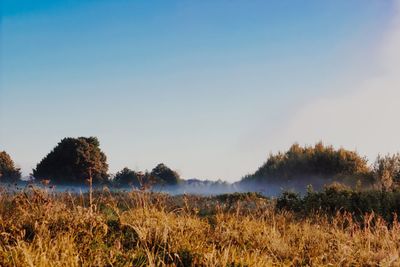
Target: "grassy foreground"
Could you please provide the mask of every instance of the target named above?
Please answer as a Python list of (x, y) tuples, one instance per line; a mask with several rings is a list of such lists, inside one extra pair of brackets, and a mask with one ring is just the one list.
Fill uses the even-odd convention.
[(254, 194), (238, 194), (213, 197), (183, 196), (172, 196), (161, 194), (138, 192), (125, 193), (95, 192), (93, 208), (88, 207), (89, 200), (87, 195), (45, 192), (33, 188), (17, 193), (8, 193), (4, 191), (0, 193), (0, 266), (266, 266), (276, 265), (315, 266), (355, 266), (366, 265), (396, 266), (400, 265), (400, 224), (396, 221), (387, 223), (379, 217), (372, 214), (366, 216), (362, 222), (355, 222), (350, 214), (343, 213), (332, 216), (318, 215), (299, 217), (295, 213), (275, 210), (275, 202)]

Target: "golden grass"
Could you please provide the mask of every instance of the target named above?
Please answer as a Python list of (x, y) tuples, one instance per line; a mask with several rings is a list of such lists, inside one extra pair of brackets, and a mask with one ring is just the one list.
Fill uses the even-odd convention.
[(174, 197), (166, 195), (139, 192), (125, 193), (111, 193), (107, 191), (95, 193), (93, 213), (89, 212), (87, 195), (73, 195), (65, 193), (53, 193), (32, 189), (22, 192), (13, 194), (2, 192), (0, 198), (0, 266), (264, 266), (369, 266), (373, 265), (388, 266), (400, 266), (400, 225), (396, 222), (387, 223), (378, 217), (369, 214), (362, 223), (354, 222), (350, 214), (341, 214), (331, 218), (321, 215), (316, 215), (311, 218), (298, 218), (293, 214), (286, 212), (275, 212), (273, 201), (251, 195), (233, 201), (209, 197), (183, 196)]

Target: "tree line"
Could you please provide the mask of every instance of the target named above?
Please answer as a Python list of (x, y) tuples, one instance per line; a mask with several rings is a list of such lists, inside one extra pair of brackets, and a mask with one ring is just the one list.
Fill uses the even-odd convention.
[[(301, 146), (297, 144), (292, 145), (287, 151), (269, 155), (266, 162), (254, 173), (247, 175), (240, 180), (239, 185), (256, 184), (283, 184), (289, 182), (306, 180), (315, 177), (329, 183), (333, 181), (349, 185), (356, 185), (360, 183), (364, 185), (377, 187), (384, 190), (391, 190), (400, 186), (400, 154), (378, 156), (373, 164), (369, 165), (366, 158), (359, 155), (356, 151), (352, 151), (342, 148), (336, 149), (332, 146), (325, 146), (321, 141), (313, 146)], [(160, 162), (152, 171), (141, 172), (132, 170), (126, 167), (112, 176), (108, 172), (107, 156), (101, 151), (99, 140), (95, 137), (83, 137), (73, 138), (69, 137), (61, 140), (37, 165), (32, 172), (32, 176), (39, 181), (49, 181), (53, 184), (66, 184), (81, 185), (91, 177), (93, 184), (112, 184), (119, 187), (130, 186), (141, 188), (151, 187), (157, 185), (178, 185), (182, 180), (177, 172)], [(20, 169), (16, 167), (9, 154), (4, 151), (0, 153), (0, 182), (17, 182), (21, 177)]]
[(247, 175), (241, 180), (241, 184), (280, 184), (289, 183), (296, 180), (306, 180), (311, 181), (319, 179), (327, 183), (338, 182), (351, 186), (362, 185), (371, 188), (376, 188), (388, 190), (400, 187), (400, 154), (396, 154), (383, 156), (379, 155), (373, 164), (369, 165), (367, 159), (359, 155), (356, 151), (352, 151), (342, 148), (336, 149), (332, 146), (327, 146), (320, 142), (312, 146), (301, 146), (295, 142), (286, 152), (279, 152), (276, 154), (270, 154), (266, 161), (255, 173)]
[[(108, 172), (107, 156), (101, 151), (99, 140), (95, 137), (86, 137), (70, 138), (63, 139), (40, 161), (32, 172), (32, 176), (36, 181), (64, 185), (82, 185), (90, 179), (94, 185), (111, 184), (117, 186), (131, 186), (144, 188), (157, 185), (175, 185), (179, 183), (181, 179), (176, 171), (174, 171), (162, 163), (158, 164), (151, 172), (136, 172), (126, 167), (120, 171), (113, 178)], [(20, 169), (16, 167), (10, 156), (4, 151), (0, 153), (0, 182), (18, 182), (21, 177)]]

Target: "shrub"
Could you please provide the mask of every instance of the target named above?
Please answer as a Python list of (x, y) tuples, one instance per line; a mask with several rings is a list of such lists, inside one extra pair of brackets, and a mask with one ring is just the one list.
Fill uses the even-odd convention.
[(374, 177), (377, 183), (382, 189), (386, 190), (390, 190), (399, 185), (400, 181), (400, 154), (398, 153), (393, 155), (387, 155), (383, 157), (379, 155), (374, 164), (373, 170), (374, 172)]
[(362, 218), (367, 213), (373, 212), (381, 216), (388, 221), (393, 221), (395, 214), (400, 214), (400, 191), (383, 191), (377, 190), (355, 191), (350, 189), (346, 189), (334, 187), (326, 187), (324, 191), (320, 192), (309, 191), (303, 198), (298, 194), (290, 192), (284, 192), (277, 200), (276, 208), (279, 210), (287, 210), (295, 212), (302, 215), (308, 216), (320, 212), (333, 216), (338, 212), (348, 212), (354, 215), (355, 218)]
[(330, 146), (324, 146), (321, 142), (312, 147), (308, 146), (302, 147), (297, 144), (292, 145), (288, 151), (284, 153), (280, 152), (275, 155), (271, 154), (265, 164), (260, 167), (254, 174), (246, 176), (242, 180), (243, 183), (250, 182), (275, 183), (284, 183), (296, 179), (301, 180), (316, 177), (328, 180), (332, 179), (343, 180), (349, 180), (349, 177), (355, 179), (350, 179), (355, 181), (361, 178), (365, 178), (368, 182), (372, 182), (371, 175), (371, 171), (367, 164), (367, 160), (353, 151), (346, 150), (342, 148), (337, 150)]

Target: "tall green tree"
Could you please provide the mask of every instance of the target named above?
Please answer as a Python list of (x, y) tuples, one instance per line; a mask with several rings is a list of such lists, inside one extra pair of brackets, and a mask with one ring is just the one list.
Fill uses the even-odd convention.
[(108, 167), (106, 155), (101, 150), (99, 140), (95, 137), (80, 137), (76, 138), (63, 138), (50, 153), (37, 164), (36, 169), (33, 170), (33, 176), (37, 179), (50, 179), (52, 183), (59, 184), (83, 184), (88, 179), (92, 177), (94, 185), (95, 184), (103, 183), (108, 181)]
[(9, 154), (4, 151), (0, 151), (0, 182), (16, 182), (20, 179), (21, 175), (20, 169), (16, 167), (15, 166), (14, 162)]

